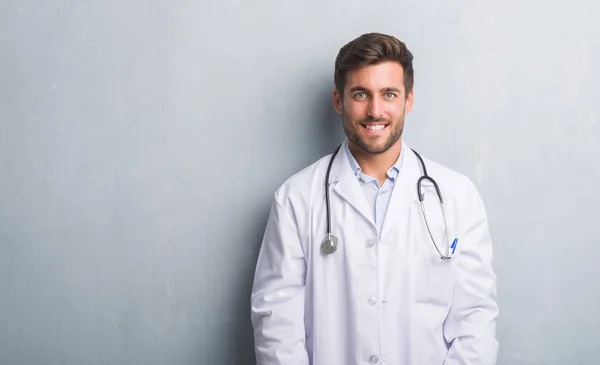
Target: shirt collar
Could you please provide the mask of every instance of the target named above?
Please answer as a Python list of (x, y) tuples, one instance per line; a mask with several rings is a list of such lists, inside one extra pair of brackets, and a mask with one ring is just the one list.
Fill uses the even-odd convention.
[[(352, 154), (349, 148), (348, 140), (346, 139), (344, 146), (351, 168), (356, 177), (359, 178), (367, 176), (368, 175), (363, 174), (359, 165)], [(393, 166), (388, 169), (387, 174), (388, 178), (394, 181), (397, 177), (401, 168), (404, 154), (405, 147), (403, 143), (401, 153)], [(370, 179), (374, 179), (373, 177), (369, 177)]]

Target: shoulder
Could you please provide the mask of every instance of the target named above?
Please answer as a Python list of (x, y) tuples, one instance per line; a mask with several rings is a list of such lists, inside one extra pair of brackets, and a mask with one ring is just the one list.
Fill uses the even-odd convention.
[(315, 188), (320, 184), (324, 184), (325, 174), (331, 155), (330, 154), (320, 158), (311, 164), (303, 168), (286, 179), (277, 189), (274, 194), (274, 197), (277, 202), (284, 205), (288, 202), (302, 200), (306, 201), (309, 200)]
[(475, 185), (471, 179), (465, 174), (450, 168), (436, 161), (421, 155), (427, 169), (428, 175), (436, 181), (441, 189), (446, 195), (450, 195), (459, 198), (463, 198), (474, 194), (478, 194)]
[(485, 205), (479, 192), (473, 180), (464, 174), (454, 170), (437, 162), (422, 156), (427, 169), (428, 175), (437, 182), (439, 188), (447, 208), (454, 211), (463, 223), (468, 224), (472, 224), (473, 220), (480, 222), (485, 221), (487, 215)]

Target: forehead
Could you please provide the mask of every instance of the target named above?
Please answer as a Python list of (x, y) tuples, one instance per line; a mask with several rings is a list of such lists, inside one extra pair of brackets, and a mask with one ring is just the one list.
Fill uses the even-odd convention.
[(374, 90), (393, 87), (404, 91), (404, 74), (402, 65), (400, 63), (392, 61), (387, 61), (375, 65), (371, 65), (348, 71), (346, 75), (346, 80), (345, 89), (350, 89), (356, 87), (361, 87)]

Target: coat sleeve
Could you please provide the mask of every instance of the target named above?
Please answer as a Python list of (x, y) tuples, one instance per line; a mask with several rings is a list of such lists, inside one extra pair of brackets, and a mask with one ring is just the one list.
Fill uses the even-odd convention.
[(255, 351), (258, 365), (309, 365), (305, 343), (304, 308), (306, 262), (297, 225), (293, 216), (291, 208), (280, 203), (276, 197), (272, 204), (257, 263), (251, 297), (251, 318), (254, 329)]
[(492, 266), (493, 253), (486, 212), (482, 201), (474, 185), (469, 179), (465, 209), (458, 227), (464, 227), (459, 237), (460, 259), (456, 267), (457, 271), (452, 304), (444, 326), (444, 333), (447, 341), (450, 345), (449, 351), (446, 358), (445, 365), (492, 365), (496, 363), (499, 345), (495, 337), (496, 321), (499, 311), (496, 299), (496, 276)]

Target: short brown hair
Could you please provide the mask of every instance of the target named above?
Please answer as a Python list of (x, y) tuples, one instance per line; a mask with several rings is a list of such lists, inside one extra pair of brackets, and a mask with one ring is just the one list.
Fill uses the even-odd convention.
[(414, 81), (413, 56), (404, 43), (393, 36), (379, 33), (368, 33), (362, 35), (343, 46), (336, 57), (335, 64), (334, 80), (335, 86), (340, 93), (343, 93), (346, 79), (346, 72), (366, 66), (375, 65), (387, 61), (396, 61), (402, 65), (404, 74), (404, 83), (406, 96), (412, 90)]

